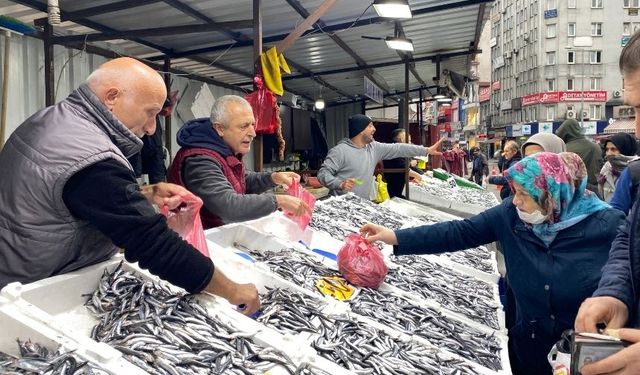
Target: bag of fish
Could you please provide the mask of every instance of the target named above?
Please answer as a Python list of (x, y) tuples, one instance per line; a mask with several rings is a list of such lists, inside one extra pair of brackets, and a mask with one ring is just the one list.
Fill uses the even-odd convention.
[(193, 246), (203, 254), (208, 257), (209, 253), (206, 239), (199, 213), (202, 206), (203, 202), (200, 198), (191, 193), (184, 198), (180, 206), (173, 210), (169, 210), (168, 205), (163, 205), (160, 209), (161, 213), (167, 218), (167, 223), (169, 227), (180, 235), (180, 237)]
[(380, 250), (374, 245), (370, 243), (358, 234), (353, 233), (345, 238), (345, 244), (340, 250), (337, 256), (338, 267), (344, 278), (354, 285), (362, 287), (378, 288), (384, 280), (388, 272), (388, 269), (384, 262), (383, 256)]
[[(308, 205), (311, 211), (313, 211), (315, 204), (316, 200), (314, 196), (303, 187), (301, 186), (299, 182), (294, 180), (294, 182), (288, 187), (287, 194), (295, 197), (300, 199)], [(297, 223), (301, 230), (304, 231), (308, 225), (312, 218), (312, 214), (305, 214), (301, 216), (294, 216), (293, 212), (284, 211), (285, 215)]]

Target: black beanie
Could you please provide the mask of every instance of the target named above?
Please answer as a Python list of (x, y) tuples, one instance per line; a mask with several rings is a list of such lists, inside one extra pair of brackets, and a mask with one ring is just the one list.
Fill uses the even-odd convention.
[(615, 145), (622, 155), (631, 156), (635, 155), (637, 146), (635, 138), (631, 135), (626, 133), (618, 133), (611, 136), (609, 140)]
[(370, 117), (362, 114), (357, 114), (349, 117), (349, 121), (348, 138), (352, 138), (356, 136), (364, 130), (372, 120)]

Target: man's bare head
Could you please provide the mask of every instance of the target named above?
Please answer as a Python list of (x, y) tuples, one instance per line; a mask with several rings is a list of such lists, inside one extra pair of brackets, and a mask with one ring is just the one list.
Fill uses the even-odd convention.
[(167, 94), (165, 85), (161, 77), (156, 71), (139, 61), (128, 57), (111, 60), (103, 64), (90, 75), (86, 81), (89, 87), (103, 104), (130, 130), (139, 137), (145, 134), (151, 134), (155, 132), (156, 116), (162, 108)]

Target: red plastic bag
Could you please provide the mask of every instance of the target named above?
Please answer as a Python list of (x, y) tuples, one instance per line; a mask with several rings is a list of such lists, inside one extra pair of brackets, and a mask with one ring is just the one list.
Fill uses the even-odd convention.
[(384, 280), (388, 272), (388, 269), (384, 262), (383, 256), (379, 249), (374, 245), (370, 243), (358, 234), (353, 233), (345, 238), (345, 244), (340, 250), (337, 256), (338, 267), (344, 278), (354, 285), (363, 287), (378, 288)]
[(168, 205), (163, 205), (160, 210), (163, 215), (167, 218), (167, 223), (169, 227), (176, 232), (186, 241), (197, 249), (204, 255), (209, 257), (209, 252), (199, 212), (204, 202), (198, 197), (192, 194), (190, 194), (183, 199), (182, 205), (173, 210), (169, 210)]
[[(314, 208), (316, 199), (316, 198), (298, 183), (300, 182), (294, 180), (294, 181), (289, 187), (286, 194), (296, 197), (300, 199), (307, 204), (312, 212)], [(303, 232), (310, 222), (312, 217), (312, 213), (306, 213), (301, 216), (294, 216), (292, 212), (284, 211), (285, 215), (297, 223)]]
[(250, 104), (253, 110), (255, 121), (255, 133), (274, 134), (278, 127), (278, 123), (277, 114), (275, 109), (277, 105), (277, 100), (275, 95), (265, 87), (261, 76), (257, 75), (254, 79), (257, 90), (245, 96), (245, 98)]

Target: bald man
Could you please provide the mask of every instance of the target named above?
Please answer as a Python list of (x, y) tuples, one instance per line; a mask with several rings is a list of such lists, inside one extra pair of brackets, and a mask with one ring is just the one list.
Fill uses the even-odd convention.
[(136, 60), (128, 58), (118, 58), (102, 65), (88, 77), (87, 81), (60, 103), (37, 112), (18, 127), (8, 140), (0, 154), (0, 241), (0, 288), (13, 281), (25, 283), (76, 270), (108, 259), (123, 247), (127, 261), (135, 262), (152, 273), (190, 292), (207, 291), (225, 298), (233, 304), (246, 306), (245, 313), (252, 314), (260, 307), (255, 285), (233, 283), (205, 257), (168, 228), (164, 217), (156, 213), (151, 203), (168, 205), (174, 209), (188, 191), (180, 186), (162, 183), (140, 190), (127, 157), (141, 150), (141, 136), (155, 132), (155, 117), (162, 108), (166, 95), (165, 83), (157, 72)]

